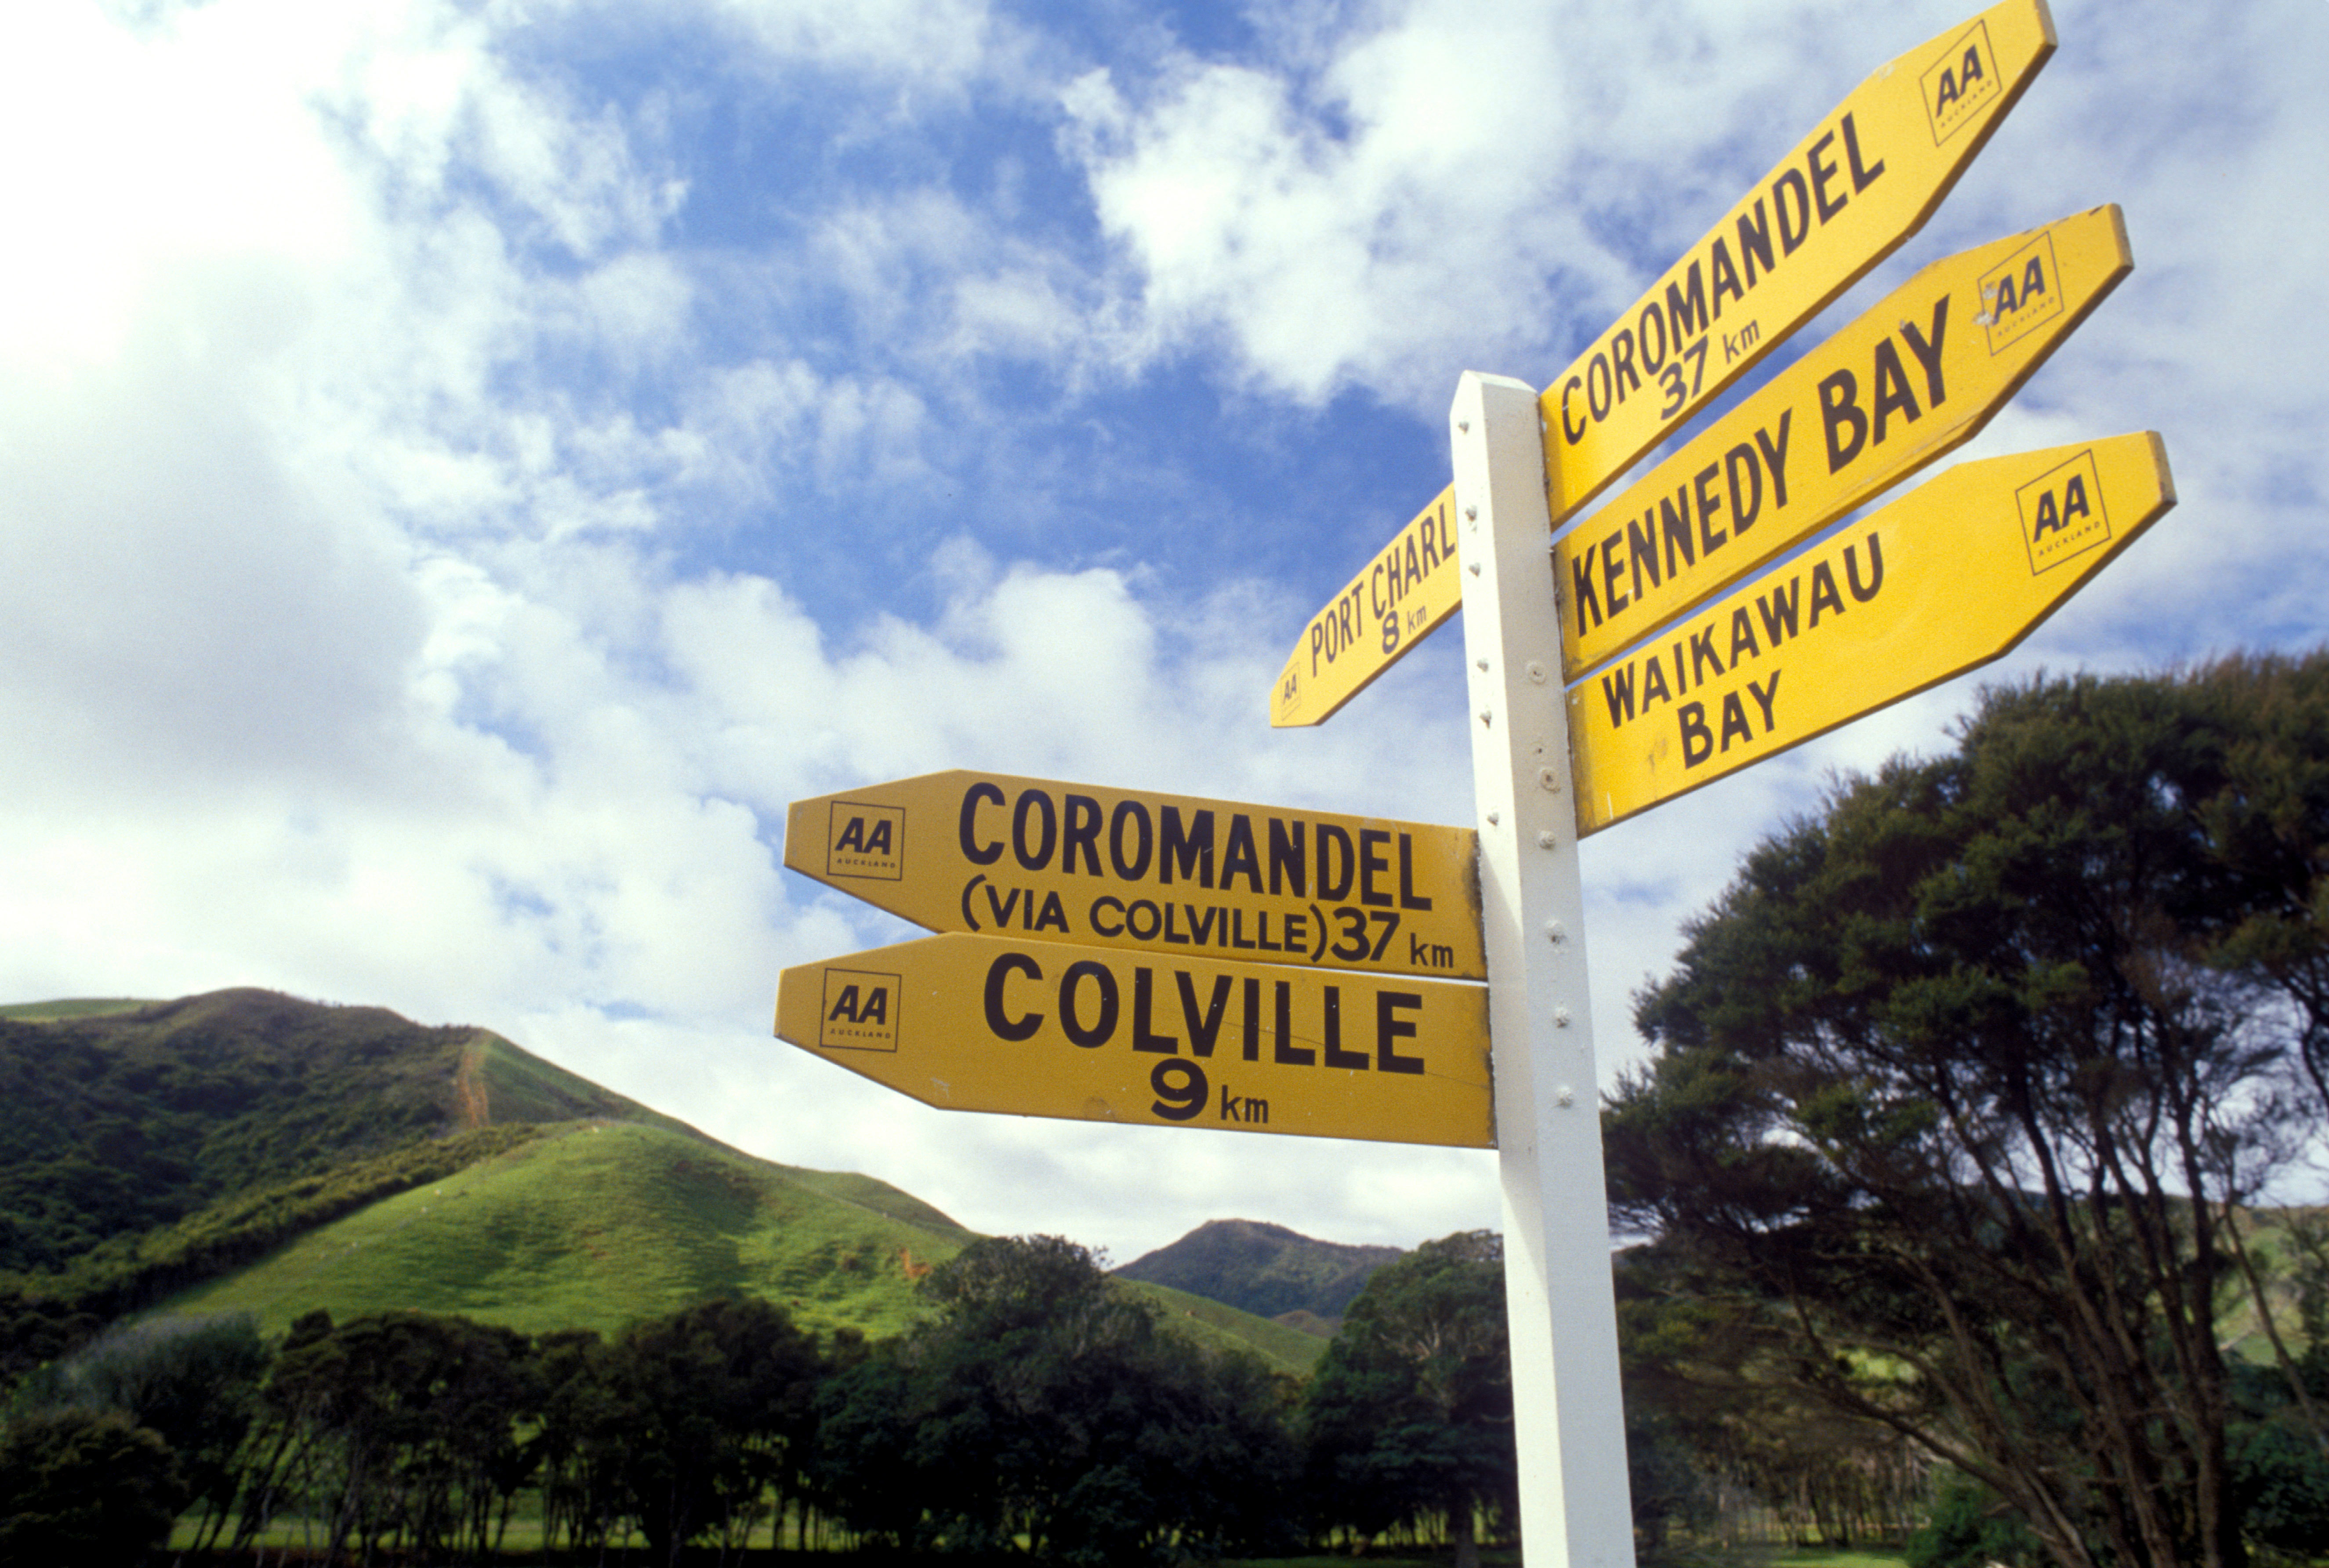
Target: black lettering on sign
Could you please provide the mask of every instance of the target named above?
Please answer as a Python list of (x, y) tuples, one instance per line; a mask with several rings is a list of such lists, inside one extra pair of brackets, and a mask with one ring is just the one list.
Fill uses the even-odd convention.
[(1377, 993), (1376, 1025), (1377, 1050), (1375, 1070), (1391, 1073), (1422, 1074), (1425, 1071), (1425, 1060), (1420, 1056), (1400, 1055), (1394, 1049), (1394, 1042), (1418, 1036), (1416, 1022), (1399, 1016), (1401, 1012), (1419, 1011), (1424, 1002), (1421, 994), (1410, 992), (1383, 991)]
[(1182, 1008), (1183, 1024), (1188, 1033), (1192, 1053), (1198, 1057), (1211, 1058), (1222, 1025), (1231, 986), (1231, 977), (1225, 975), (1215, 977), (1209, 997), (1201, 1012), (1192, 976), (1185, 970), (1174, 972)]
[(1154, 1003), (1154, 971), (1146, 966), (1136, 966), (1134, 977), (1134, 1012), (1133, 1047), (1136, 1051), (1170, 1055), (1178, 1054), (1178, 1037), (1158, 1033), (1152, 1028)]
[(966, 858), (975, 864), (986, 865), (995, 864), (1005, 846), (1000, 838), (984, 845), (977, 842), (976, 810), (983, 802), (1001, 806), (1006, 801), (1003, 791), (994, 784), (983, 780), (972, 783), (966, 791), (959, 817), (959, 846)]
[(1363, 1052), (1349, 1052), (1342, 1049), (1342, 1027), (1341, 987), (1329, 985), (1324, 987), (1323, 1006), (1323, 1045), (1325, 1066), (1331, 1069), (1350, 1070), (1365, 1070), (1369, 1065), (1369, 1057)]
[[(1063, 972), (1059, 989), (1060, 1026), (1073, 1044), (1089, 1049), (1105, 1044), (1114, 1033), (1119, 1011), (1118, 988), (1114, 976), (1104, 964), (1092, 960), (1080, 960)], [(1085, 981), (1092, 982), (1098, 996), (1097, 1015), (1093, 1023), (1087, 1026), (1078, 1014), (1079, 993)]]
[(1097, 799), (1071, 793), (1064, 796), (1065, 825), (1061, 867), (1064, 874), (1075, 873), (1080, 850), (1089, 875), (1103, 876), (1097, 844), (1104, 817)]
[(1043, 1014), (1029, 1013), (1014, 1019), (1008, 1012), (1004, 990), (1009, 976), (1015, 973), (1035, 981), (1042, 979), (1042, 972), (1033, 957), (1019, 952), (1007, 952), (998, 956), (990, 966), (984, 990), (985, 1019), (990, 1033), (998, 1039), (1014, 1043), (1032, 1038), (1043, 1023)]
[(1153, 1114), (1170, 1121), (1185, 1121), (1199, 1115), (1210, 1100), (1210, 1086), (1203, 1070), (1192, 1062), (1175, 1060), (1158, 1063), (1151, 1072), (1151, 1086), (1156, 1097), (1150, 1109)]
[[(1023, 792), (1014, 808), (1013, 820), (1013, 848), (1020, 866), (1030, 871), (1042, 871), (1049, 864), (1056, 845), (1058, 826), (1056, 811), (1047, 791), (1031, 789)], [(1041, 819), (1040, 836), (1031, 849), (1027, 829), (1031, 819)]]

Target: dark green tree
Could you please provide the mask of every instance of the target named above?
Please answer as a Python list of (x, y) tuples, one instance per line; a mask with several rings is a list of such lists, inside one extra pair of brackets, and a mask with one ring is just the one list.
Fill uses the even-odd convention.
[(971, 1556), (1034, 1555), (1077, 1563), (1121, 1563), (1257, 1551), (1290, 1544), (1286, 1502), (1297, 1472), (1283, 1382), (1247, 1356), (1211, 1355), (1160, 1328), (1151, 1309), (1108, 1280), (1091, 1252), (1058, 1237), (984, 1239), (934, 1272), (925, 1287), (938, 1314), (912, 1335), (840, 1374), (827, 1393), (819, 1474), (834, 1510), (855, 1531), (897, 1544)]
[(1636, 1017), (1658, 1055), (1616, 1096), (1605, 1126), (1617, 1221), (1661, 1238), (1705, 1294), (1762, 1302), (1773, 1366), (1842, 1411), (1891, 1425), (2012, 1506), (2064, 1568), (2239, 1564), (2245, 1553), (2228, 1441), (2233, 1410), (2216, 1313), (2233, 1279), (2224, 1216), (2251, 1198), (2302, 1127), (2290, 1100), (2320, 1025), (2305, 1002), (2321, 935), (2314, 919), (2329, 830), (2329, 657), (2235, 659), (2158, 679), (2040, 679), (1988, 692), (1947, 754), (1839, 783), (1821, 811), (1762, 843), (1714, 907), (1690, 923), (1674, 974), (1639, 995)]
[(127, 1568), (165, 1543), (185, 1493), (166, 1442), (121, 1412), (64, 1408), (19, 1417), (0, 1431), (0, 1561), (25, 1564), (68, 1563), (93, 1568)]
[(335, 1326), (319, 1312), (293, 1325), (262, 1395), (262, 1421), (255, 1435), (242, 1523), (245, 1534), (263, 1526), (278, 1507), (300, 1500), (325, 1520), (325, 1539), (335, 1554), (352, 1539), (368, 1552), (377, 1544), (401, 1543), (427, 1559), (480, 1555), (495, 1548), (509, 1498), (528, 1478), (516, 1430), (530, 1406), (529, 1346), (515, 1332), (456, 1317), (390, 1312)]
[(1501, 1238), (1476, 1231), (1431, 1242), (1374, 1273), (1355, 1300), (1310, 1386), (1303, 1415), (1312, 1486), (1326, 1521), (1372, 1536), (1399, 1523), (1444, 1519), (1463, 1568), (1477, 1563), (1476, 1517), (1507, 1527), (1517, 1518), (1517, 1467)]
[(674, 1563), (685, 1544), (710, 1535), (735, 1546), (767, 1506), (781, 1508), (784, 1499), (803, 1490), (801, 1474), (814, 1437), (816, 1391), (825, 1369), (815, 1342), (779, 1307), (758, 1299), (711, 1299), (624, 1330), (606, 1358), (606, 1384), (612, 1396), (597, 1413), (614, 1429), (600, 1428), (590, 1452), (615, 1457), (617, 1477), (655, 1555)]
[(20, 1411), (66, 1409), (117, 1411), (161, 1437), (175, 1458), (184, 1488), (203, 1508), (195, 1528), (195, 1545), (208, 1547), (223, 1525), (242, 1480), (243, 1449), (269, 1356), (249, 1314), (214, 1318), (159, 1318), (118, 1327), (78, 1352), (32, 1374), (19, 1391), (15, 1404)]

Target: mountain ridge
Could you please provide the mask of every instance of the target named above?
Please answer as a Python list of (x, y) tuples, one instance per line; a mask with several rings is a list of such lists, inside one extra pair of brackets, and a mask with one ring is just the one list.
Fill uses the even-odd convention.
[(1207, 1222), (1175, 1241), (1114, 1270), (1117, 1278), (1151, 1282), (1198, 1296), (1316, 1335), (1331, 1335), (1372, 1271), (1403, 1255), (1401, 1248), (1325, 1242), (1274, 1223), (1231, 1218)]
[[(807, 1327), (893, 1333), (921, 1311), (918, 1279), (977, 1237), (935, 1205), (864, 1173), (816, 1171), (759, 1158), (570, 1072), (481, 1027), (420, 1025), (382, 1008), (327, 1005), (245, 987), (167, 1001), (85, 997), (0, 1007), (0, 1105), (36, 1110), (0, 1120), (0, 1383), (72, 1347), (111, 1320), (142, 1311), (251, 1311), (271, 1329), (317, 1306), (340, 1317), (399, 1308), (458, 1313), (534, 1332), (552, 1327), (612, 1329), (712, 1294), (750, 1292), (786, 1305)], [(1127, 1281), (1189, 1337), (1253, 1350), (1283, 1371), (1306, 1373), (1322, 1343), (1226, 1308)]]

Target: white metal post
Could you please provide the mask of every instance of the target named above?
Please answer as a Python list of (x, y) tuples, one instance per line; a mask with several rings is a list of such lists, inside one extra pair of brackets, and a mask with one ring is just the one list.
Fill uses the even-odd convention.
[(1480, 859), (1482, 911), (1488, 958), (1491, 1028), (1524, 1548), (1530, 1568), (1631, 1568), (1634, 1557), (1576, 830), (1540, 418), (1535, 391), (1512, 379), (1465, 373), (1450, 412)]

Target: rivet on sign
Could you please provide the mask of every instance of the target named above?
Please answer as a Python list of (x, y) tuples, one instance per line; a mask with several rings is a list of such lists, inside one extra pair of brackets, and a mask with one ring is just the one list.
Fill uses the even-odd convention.
[(1556, 1091), (1556, 1100), (1559, 1107), (1569, 1108), (1574, 1105), (1574, 1091), (1570, 1086), (1562, 1085)]
[(1489, 662), (1485, 656), (1476, 660), (1476, 667), (1485, 673), (1490, 668)]
[(1564, 940), (1565, 933), (1564, 929), (1559, 921), (1548, 921), (1545, 927), (1545, 933), (1551, 942), (1558, 944)]
[(1548, 792), (1558, 793), (1561, 788), (1560, 775), (1557, 770), (1549, 767), (1540, 769), (1538, 776), (1541, 787)]
[(1485, 819), (1492, 827), (1500, 824), (1500, 814), (1495, 811), (1491, 811), (1485, 814)]
[(1459, 432), (1468, 432), (1471, 422), (1467, 420), (1458, 420), (1457, 427)]
[(1540, 661), (1531, 660), (1525, 666), (1528, 676), (1535, 684), (1544, 684), (1548, 678), (1548, 672), (1545, 666)]
[(1492, 712), (1486, 708), (1479, 711), (1478, 717), (1485, 726), (1492, 723)]
[(1476, 561), (1468, 564), (1468, 571), (1476, 576), (1480, 575), (1482, 569), (1482, 564)]
[(1477, 508), (1476, 505), (1467, 505), (1465, 509), (1465, 515), (1467, 520), (1476, 521), (1477, 514)]
[(1548, 829), (1540, 832), (1536, 838), (1540, 847), (1550, 850), (1558, 847), (1558, 839), (1554, 832)]
[(1566, 1028), (1570, 1025), (1571, 1019), (1570, 1012), (1565, 1006), (1557, 1006), (1553, 1012), (1553, 1022), (1557, 1027)]

